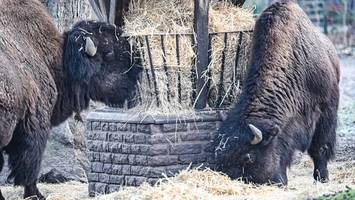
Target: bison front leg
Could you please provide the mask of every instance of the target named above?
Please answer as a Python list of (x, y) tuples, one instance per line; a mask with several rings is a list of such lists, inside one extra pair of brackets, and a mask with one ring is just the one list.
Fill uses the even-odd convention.
[(336, 132), (337, 114), (336, 109), (330, 109), (333, 107), (328, 107), (327, 111), (323, 112), (317, 124), (312, 141), (311, 145), (308, 151), (313, 160), (314, 164), (314, 173), (313, 175), (315, 180), (323, 183), (328, 182), (329, 178), (329, 174), (327, 166), (328, 161), (334, 156), (335, 147), (336, 141)]
[(43, 154), (46, 144), (48, 136), (49, 131), (45, 130), (37, 130), (32, 127), (30, 129), (36, 130), (34, 132), (30, 133), (20, 128), (16, 130), (10, 144), (6, 147), (6, 151), (10, 157), (8, 159), (11, 172), (8, 179), (14, 179), (14, 185), (22, 185), (25, 189), (24, 194), (24, 198), (30, 197), (34, 199), (44, 199), (43, 195), (39, 191), (36, 185), (41, 164)]

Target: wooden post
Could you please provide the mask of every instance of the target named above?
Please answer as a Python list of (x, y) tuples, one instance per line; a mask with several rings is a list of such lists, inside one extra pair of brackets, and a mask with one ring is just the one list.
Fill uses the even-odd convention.
[(197, 47), (196, 58), (196, 99), (194, 105), (196, 109), (202, 109), (206, 107), (207, 100), (208, 96), (208, 86), (206, 82), (205, 77), (202, 77), (203, 73), (208, 69), (208, 54), (209, 48), (208, 50), (209, 45), (208, 43), (209, 39), (208, 28), (208, 16), (209, 0), (194, 0), (194, 31), (196, 35), (196, 43)]
[[(235, 5), (239, 7), (242, 7), (245, 2), (245, 0), (231, 0), (231, 2)], [(269, 4), (271, 4), (270, 2)]]
[(115, 22), (116, 26), (121, 27), (124, 25), (124, 21), (123, 18), (124, 12), (128, 11), (128, 7), (129, 7), (130, 0), (120, 0), (117, 2), (116, 9), (116, 15)]

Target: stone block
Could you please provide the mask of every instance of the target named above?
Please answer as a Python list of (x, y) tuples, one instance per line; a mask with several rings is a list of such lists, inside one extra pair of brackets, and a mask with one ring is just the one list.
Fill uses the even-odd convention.
[(111, 184), (123, 185), (124, 183), (124, 176), (120, 175), (110, 175), (109, 177), (110, 181), (110, 185)]
[(137, 132), (144, 133), (148, 134), (151, 133), (151, 128), (149, 124), (138, 124), (137, 127)]
[(164, 124), (163, 127), (163, 132), (180, 132), (187, 131), (188, 127), (188, 123), (178, 123), (174, 124)]
[(92, 162), (91, 165), (91, 171), (94, 172), (99, 173), (103, 173), (103, 163), (99, 162)]
[(98, 175), (99, 181), (101, 183), (105, 183), (109, 184), (110, 182), (110, 175), (102, 173)]
[(149, 176), (149, 172), (152, 168), (151, 167), (137, 166), (131, 166), (131, 173), (132, 175), (141, 176), (145, 176), (145, 177)]
[(143, 134), (138, 134), (134, 135), (134, 143), (137, 144), (146, 144), (147, 142), (147, 136)]
[(202, 163), (207, 162), (207, 159), (206, 154), (202, 153), (203, 154), (198, 154), (188, 155), (190, 154), (179, 155), (179, 164), (183, 164), (198, 163)]
[(152, 156), (148, 157), (148, 165), (151, 166), (164, 166), (173, 165), (178, 163), (178, 156), (174, 155), (163, 155), (159, 156)]
[(88, 152), (88, 158), (90, 162), (99, 162), (100, 160), (100, 153), (98, 152)]
[(92, 123), (92, 128), (94, 131), (98, 131), (101, 130), (101, 122), (95, 121), (93, 122)]
[(172, 166), (168, 166), (166, 169), (168, 177), (169, 176), (174, 176), (180, 172), (187, 169), (190, 166), (188, 165), (176, 165)]
[(88, 131), (92, 131), (92, 122), (91, 121), (87, 121), (85, 124), (86, 130)]
[(87, 139), (90, 140), (98, 140), (105, 141), (107, 137), (107, 133), (105, 132), (98, 131), (92, 132), (94, 131), (89, 131), (87, 135)]
[(154, 156), (155, 155), (167, 155), (169, 151), (169, 145), (167, 144), (154, 144), (156, 145), (152, 145), (150, 149), (149, 154), (150, 155)]
[(104, 183), (96, 183), (95, 186), (95, 190), (96, 194), (106, 194), (107, 192), (107, 188), (108, 184)]
[(89, 151), (98, 152), (102, 152), (103, 150), (103, 143), (102, 141), (92, 140), (88, 140), (87, 143), (87, 148)]
[(117, 124), (117, 129), (118, 131), (122, 131), (126, 132), (128, 129), (128, 124), (126, 123), (117, 123), (116, 126)]
[(136, 145), (132, 145), (131, 148), (131, 153), (133, 154), (144, 155), (148, 155), (150, 151), (150, 147), (151, 147), (150, 145), (140, 144), (134, 144)]
[(124, 134), (123, 137), (123, 141), (126, 143), (134, 143), (134, 135), (131, 133), (126, 133), (128, 134)]
[(112, 163), (112, 154), (110, 153), (101, 153), (100, 156), (100, 162), (105, 163)]
[(101, 122), (101, 130), (104, 131), (109, 131), (109, 123), (107, 122)]
[(108, 141), (117, 142), (123, 142), (123, 136), (122, 132), (110, 132), (107, 137), (108, 139)]
[(208, 122), (201, 122), (191, 123), (190, 126), (190, 130), (207, 130), (212, 131), (216, 130), (217, 126), (216, 122), (212, 122), (210, 121)]
[(128, 155), (126, 154), (112, 154), (112, 163), (117, 164), (128, 164)]
[(116, 192), (120, 190), (121, 186), (122, 185), (113, 185), (112, 184), (108, 185), (108, 187), (107, 192), (110, 193)]
[(109, 142), (108, 144), (109, 152), (112, 153), (121, 153), (122, 151), (122, 144), (115, 142)]
[(130, 127), (129, 131), (130, 129), (130, 132), (135, 133), (137, 132), (137, 124), (130, 124), (129, 128)]
[(112, 174), (112, 164), (103, 164), (103, 172), (107, 174)]
[(131, 165), (123, 165), (122, 168), (122, 174), (125, 175), (130, 175), (131, 173)]
[(172, 133), (168, 133), (164, 134), (165, 133), (161, 134), (157, 134), (151, 135), (146, 143), (154, 145), (155, 144), (175, 143), (181, 141), (179, 134)]
[(125, 179), (125, 184), (128, 186), (138, 186), (142, 184), (142, 183), (147, 181), (147, 178), (146, 177), (132, 176), (126, 176)]
[(114, 132), (117, 131), (117, 123), (109, 123), (109, 130), (110, 132)]
[(191, 132), (185, 133), (180, 135), (181, 140), (184, 141), (209, 141), (211, 138), (210, 134), (208, 132), (204, 132), (194, 131), (195, 132)]
[(113, 164), (111, 167), (112, 174), (117, 175), (123, 174), (122, 173), (122, 165), (117, 165)]
[(163, 177), (162, 175), (163, 173), (166, 174), (166, 167), (152, 167), (150, 171), (149, 169), (149, 177), (152, 178), (159, 178)]
[(129, 154), (131, 153), (131, 145), (129, 144), (122, 144), (121, 151), (122, 153)]
[(89, 182), (98, 182), (99, 180), (99, 174), (97, 173), (88, 173), (87, 177)]
[(175, 144), (171, 146), (170, 147), (169, 153), (174, 155), (191, 154), (197, 154), (201, 153), (201, 152), (202, 147), (201, 144), (194, 144), (196, 143), (191, 144), (187, 143), (188, 144)]

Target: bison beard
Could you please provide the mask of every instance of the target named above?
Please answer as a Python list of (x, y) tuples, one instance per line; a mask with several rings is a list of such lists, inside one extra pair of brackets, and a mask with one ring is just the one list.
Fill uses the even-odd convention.
[(217, 168), (233, 178), (241, 178), (247, 182), (287, 184), (286, 170), (290, 166), (295, 150), (308, 151), (314, 162), (314, 179), (323, 182), (328, 180), (327, 162), (333, 157), (336, 139), (336, 128), (339, 91), (338, 87), (340, 70), (336, 50), (328, 39), (314, 27), (306, 15), (296, 3), (291, 1), (274, 3), (262, 13), (256, 23), (253, 40), (252, 53), (246, 78), (241, 96), (234, 108), (228, 115), (227, 119), (221, 124), (220, 133), (216, 141), (216, 155), (218, 163)]
[[(8, 154), (8, 160), (11, 171), (8, 179), (13, 179), (15, 185), (20, 185), (25, 187), (24, 197), (34, 196), (42, 199), (44, 198), (38, 190), (36, 184), (43, 154), (51, 127), (60, 124), (74, 113), (78, 113), (88, 107), (90, 99), (110, 104), (121, 105), (127, 100), (131, 100), (134, 94), (136, 83), (141, 70), (139, 55), (134, 51), (131, 56), (131, 47), (127, 38), (120, 37), (122, 31), (106, 23), (87, 21), (78, 23), (69, 31), (62, 35), (58, 32), (50, 17), (39, 1), (35, 0), (23, 0), (19, 1), (3, 0), (0, 3), (0, 140), (0, 170), (4, 164), (3, 153)], [(3, 199), (0, 191), (0, 199)]]

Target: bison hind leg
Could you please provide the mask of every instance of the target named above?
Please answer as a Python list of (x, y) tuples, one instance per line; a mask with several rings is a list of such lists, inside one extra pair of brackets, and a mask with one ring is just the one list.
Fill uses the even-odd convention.
[(43, 154), (46, 144), (48, 136), (48, 132), (38, 130), (34, 133), (28, 133), (21, 128), (17, 128), (14, 133), (14, 135), (9, 145), (5, 147), (5, 152), (9, 155), (8, 159), (9, 165), (11, 172), (8, 179), (13, 179), (14, 185), (20, 185), (25, 187), (25, 191), (24, 198), (31, 197), (37, 199), (44, 199), (44, 198), (39, 191), (36, 185), (38, 176), (40, 169)]
[(324, 182), (328, 182), (329, 178), (329, 173), (327, 168), (327, 164), (329, 160), (333, 158), (335, 153), (336, 135), (337, 114), (336, 109), (328, 109), (327, 111), (323, 112), (318, 122), (313, 136), (311, 145), (308, 151), (309, 155), (312, 157), (314, 164), (314, 171), (313, 176), (316, 181)]
[[(1, 150), (0, 153), (0, 172), (1, 172), (3, 168), (4, 162), (3, 152)], [(1, 189), (0, 191), (0, 200), (5, 200), (5, 199), (2, 194)]]

